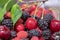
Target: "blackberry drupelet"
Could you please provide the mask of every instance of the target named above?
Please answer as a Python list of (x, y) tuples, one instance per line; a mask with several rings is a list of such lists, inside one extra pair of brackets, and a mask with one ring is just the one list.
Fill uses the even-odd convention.
[(33, 37), (31, 36), (37, 36), (38, 38), (41, 34), (39, 33), (41, 32), (35, 29), (33, 29), (28, 32), (29, 34), (29, 38)]
[(27, 38), (21, 38), (23, 39), (19, 39), (22, 40), (30, 40)]
[(38, 27), (42, 29), (43, 30), (47, 29), (48, 27), (48, 23), (43, 19), (39, 19), (38, 23)]
[(3, 19), (1, 23), (2, 25), (6, 25), (10, 30), (13, 26), (13, 23), (11, 19)]
[(10, 34), (11, 38), (15, 38), (17, 35), (16, 31), (12, 30), (11, 30)]
[(48, 40), (50, 37), (50, 33), (51, 33), (49, 29), (42, 31), (42, 37), (46, 40)]
[(51, 23), (50, 22), (53, 18), (53, 16), (49, 13), (43, 16), (45, 17), (43, 18), (47, 23)]
[(29, 13), (28, 12), (24, 12), (23, 10), (22, 14), (22, 18), (25, 22), (26, 20), (29, 16)]

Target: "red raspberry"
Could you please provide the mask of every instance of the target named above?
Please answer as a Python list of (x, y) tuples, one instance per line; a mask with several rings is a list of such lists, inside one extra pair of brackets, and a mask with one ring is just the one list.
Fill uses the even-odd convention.
[(17, 33), (17, 37), (20, 38), (27, 38), (28, 37), (28, 33), (25, 31), (21, 31)]
[(46, 40), (42, 37), (41, 36), (39, 40)]
[(16, 37), (11, 40), (20, 40), (20, 38)]
[(39, 40), (39, 38), (35, 36), (34, 36), (30, 39), (33, 40)]

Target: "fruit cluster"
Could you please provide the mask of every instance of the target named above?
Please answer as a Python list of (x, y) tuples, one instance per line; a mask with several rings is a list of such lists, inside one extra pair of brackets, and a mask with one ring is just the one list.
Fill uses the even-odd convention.
[[(47, 10), (47, 9), (41, 8), (39, 7), (39, 9), (37, 11), (35, 16), (35, 11), (37, 6), (36, 5), (31, 6), (28, 9), (27, 8), (23, 8), (23, 7), (25, 7), (25, 5), (22, 5), (22, 17), (21, 18), (17, 20), (17, 22), (15, 23), (15, 25), (14, 25), (14, 29), (13, 29), (13, 23), (11, 19), (11, 14), (10, 11), (9, 11), (4, 15), (4, 19), (1, 21), (1, 23), (0, 23), (0, 38), (1, 40), (60, 40), (60, 21), (56, 20), (55, 18), (54, 15), (52, 15), (53, 13), (51, 12), (51, 10)], [(44, 15), (42, 16), (42, 11), (43, 11), (43, 9), (44, 9)], [(43, 18), (42, 18), (43, 17)]]

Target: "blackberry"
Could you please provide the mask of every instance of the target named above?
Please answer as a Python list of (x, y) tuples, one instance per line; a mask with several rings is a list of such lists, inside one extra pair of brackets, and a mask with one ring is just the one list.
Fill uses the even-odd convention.
[(59, 32), (55, 32), (52, 36), (52, 39), (55, 40), (60, 40), (60, 30)]
[(11, 30), (10, 34), (11, 38), (13, 38), (17, 36), (16, 33), (17, 35), (16, 31), (12, 30)]
[(50, 22), (53, 18), (53, 16), (49, 13), (43, 16), (45, 17), (43, 18), (47, 23), (51, 23)]
[(28, 32), (29, 34), (29, 38), (31, 38), (33, 36), (38, 36), (39, 37), (40, 36), (40, 32), (38, 30), (34, 29), (33, 29)]
[(43, 19), (39, 19), (38, 23), (38, 27), (42, 29), (43, 30), (47, 29), (48, 27), (48, 23)]
[(51, 33), (49, 29), (45, 30), (42, 32), (42, 37), (46, 40), (48, 40), (50, 37), (50, 33)]
[(26, 20), (29, 16), (29, 13), (27, 12), (22, 12), (22, 18), (25, 22)]
[(13, 23), (11, 19), (3, 19), (1, 23), (2, 25), (6, 25), (7, 27), (11, 29), (13, 27)]
[(22, 40), (30, 40), (27, 38), (21, 38), (23, 39), (19, 39)]

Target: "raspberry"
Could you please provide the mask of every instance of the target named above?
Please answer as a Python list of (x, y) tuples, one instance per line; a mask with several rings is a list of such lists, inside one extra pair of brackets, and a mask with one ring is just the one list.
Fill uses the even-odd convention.
[(50, 30), (48, 28), (46, 31), (45, 29), (42, 33), (42, 37), (46, 40), (48, 40), (50, 37)]
[(35, 36), (34, 36), (30, 39), (33, 40), (39, 40), (39, 38)]
[(11, 40), (20, 40), (20, 38), (16, 37)]
[(3, 19), (2, 21), (2, 25), (6, 25), (10, 30), (13, 26), (13, 23), (11, 19)]
[(21, 38), (23, 39), (19, 39), (22, 40), (30, 40), (27, 38)]
[(40, 34), (40, 31), (36, 30), (37, 29), (33, 29), (28, 32), (29, 34), (30, 39), (32, 36), (38, 36), (39, 38)]
[(21, 31), (17, 33), (17, 37), (20, 38), (27, 38), (28, 37), (28, 33), (25, 31)]

